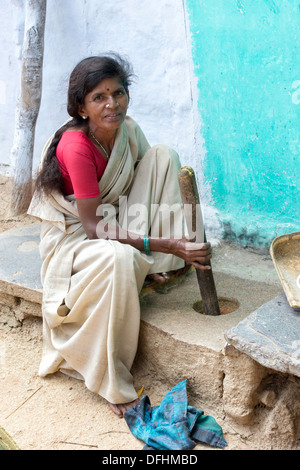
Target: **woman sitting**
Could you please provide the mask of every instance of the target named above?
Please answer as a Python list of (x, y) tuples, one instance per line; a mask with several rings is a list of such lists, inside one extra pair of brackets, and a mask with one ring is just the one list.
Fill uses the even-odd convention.
[(138, 400), (130, 371), (137, 351), (140, 322), (139, 294), (147, 276), (163, 284), (170, 272), (191, 264), (198, 269), (209, 269), (210, 244), (190, 243), (184, 236), (184, 220), (177, 175), (180, 164), (178, 156), (172, 149), (159, 145), (151, 148), (138, 124), (127, 115), (130, 80), (132, 76), (130, 65), (118, 55), (85, 58), (75, 68), (70, 76), (67, 109), (71, 119), (51, 137), (44, 148), (34, 196), (29, 209), (30, 214), (42, 220), (40, 251), (42, 260), (43, 306), (43, 351), (39, 374), (43, 376), (60, 371), (83, 380), (88, 388), (106, 399), (115, 413), (120, 416)]

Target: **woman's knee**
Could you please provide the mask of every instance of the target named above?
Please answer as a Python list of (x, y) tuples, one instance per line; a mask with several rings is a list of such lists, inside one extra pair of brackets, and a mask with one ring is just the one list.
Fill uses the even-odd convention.
[(125, 266), (125, 269), (131, 271), (134, 266), (136, 254), (137, 250), (132, 246), (128, 244), (124, 244), (118, 241), (111, 241), (110, 246), (111, 244), (112, 255), (114, 264), (116, 269), (123, 269)]
[(161, 166), (163, 162), (165, 162), (167, 166), (175, 166), (176, 168), (180, 168), (181, 164), (180, 159), (178, 154), (175, 150), (168, 146), (163, 144), (157, 144), (149, 149), (146, 154), (144, 158), (146, 157), (151, 158), (156, 157)]
[(127, 244), (123, 244), (117, 241), (113, 241), (112, 243), (114, 250), (113, 262), (115, 270), (118, 270), (119, 274), (123, 273), (124, 281), (130, 279), (133, 283), (135, 278), (135, 280), (138, 286), (138, 290), (142, 287), (142, 283), (148, 272), (153, 262), (152, 258), (150, 259), (141, 253), (139, 250), (132, 246)]

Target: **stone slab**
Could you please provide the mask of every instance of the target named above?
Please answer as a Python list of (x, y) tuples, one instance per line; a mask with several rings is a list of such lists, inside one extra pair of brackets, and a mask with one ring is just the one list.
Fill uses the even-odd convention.
[(39, 253), (40, 229), (40, 223), (35, 223), (20, 229), (13, 229), (0, 234), (0, 290), (5, 293), (30, 300), (34, 300), (39, 299), (42, 289), (40, 274), (41, 265), (41, 261)]
[(228, 343), (240, 351), (245, 353), (264, 366), (278, 371), (295, 375), (300, 377), (300, 309), (293, 309), (289, 304), (284, 293), (282, 293), (253, 312), (243, 320), (236, 326), (225, 332), (225, 337)]

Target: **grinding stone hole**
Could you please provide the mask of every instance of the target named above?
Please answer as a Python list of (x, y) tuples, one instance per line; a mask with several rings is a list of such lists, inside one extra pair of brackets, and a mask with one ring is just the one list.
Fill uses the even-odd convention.
[[(221, 315), (223, 315), (231, 313), (235, 311), (239, 308), (240, 304), (239, 303), (236, 299), (224, 297), (220, 297), (219, 299), (218, 297), (219, 306)], [(193, 308), (196, 312), (201, 314), (205, 314), (203, 307), (203, 304), (201, 299), (193, 303)]]

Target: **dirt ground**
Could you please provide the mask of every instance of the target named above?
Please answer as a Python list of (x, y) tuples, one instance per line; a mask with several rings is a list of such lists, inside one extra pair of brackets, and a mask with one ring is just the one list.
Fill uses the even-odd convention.
[[(13, 437), (20, 449), (31, 450), (141, 450), (145, 444), (133, 436), (124, 419), (118, 418), (110, 409), (104, 399), (88, 391), (83, 383), (59, 373), (42, 379), (37, 375), (42, 349), (42, 319), (34, 317), (26, 318), (21, 327), (13, 328), (0, 324), (0, 377), (1, 391), (0, 414), (0, 426)], [(136, 362), (133, 373), (137, 390), (144, 386), (144, 394), (149, 396), (152, 405), (158, 405), (170, 388), (170, 384), (160, 382)], [(9, 216), (10, 196), (10, 180), (0, 174), (0, 190), (2, 203), (0, 207), (0, 232), (35, 222), (33, 218), (26, 216), (13, 217)], [(222, 427), (228, 444), (227, 450), (252, 450), (243, 437), (227, 425), (223, 426), (222, 416), (214, 416)], [(198, 443), (194, 450), (211, 450), (212, 448)], [(205, 414), (211, 414), (205, 410)]]

